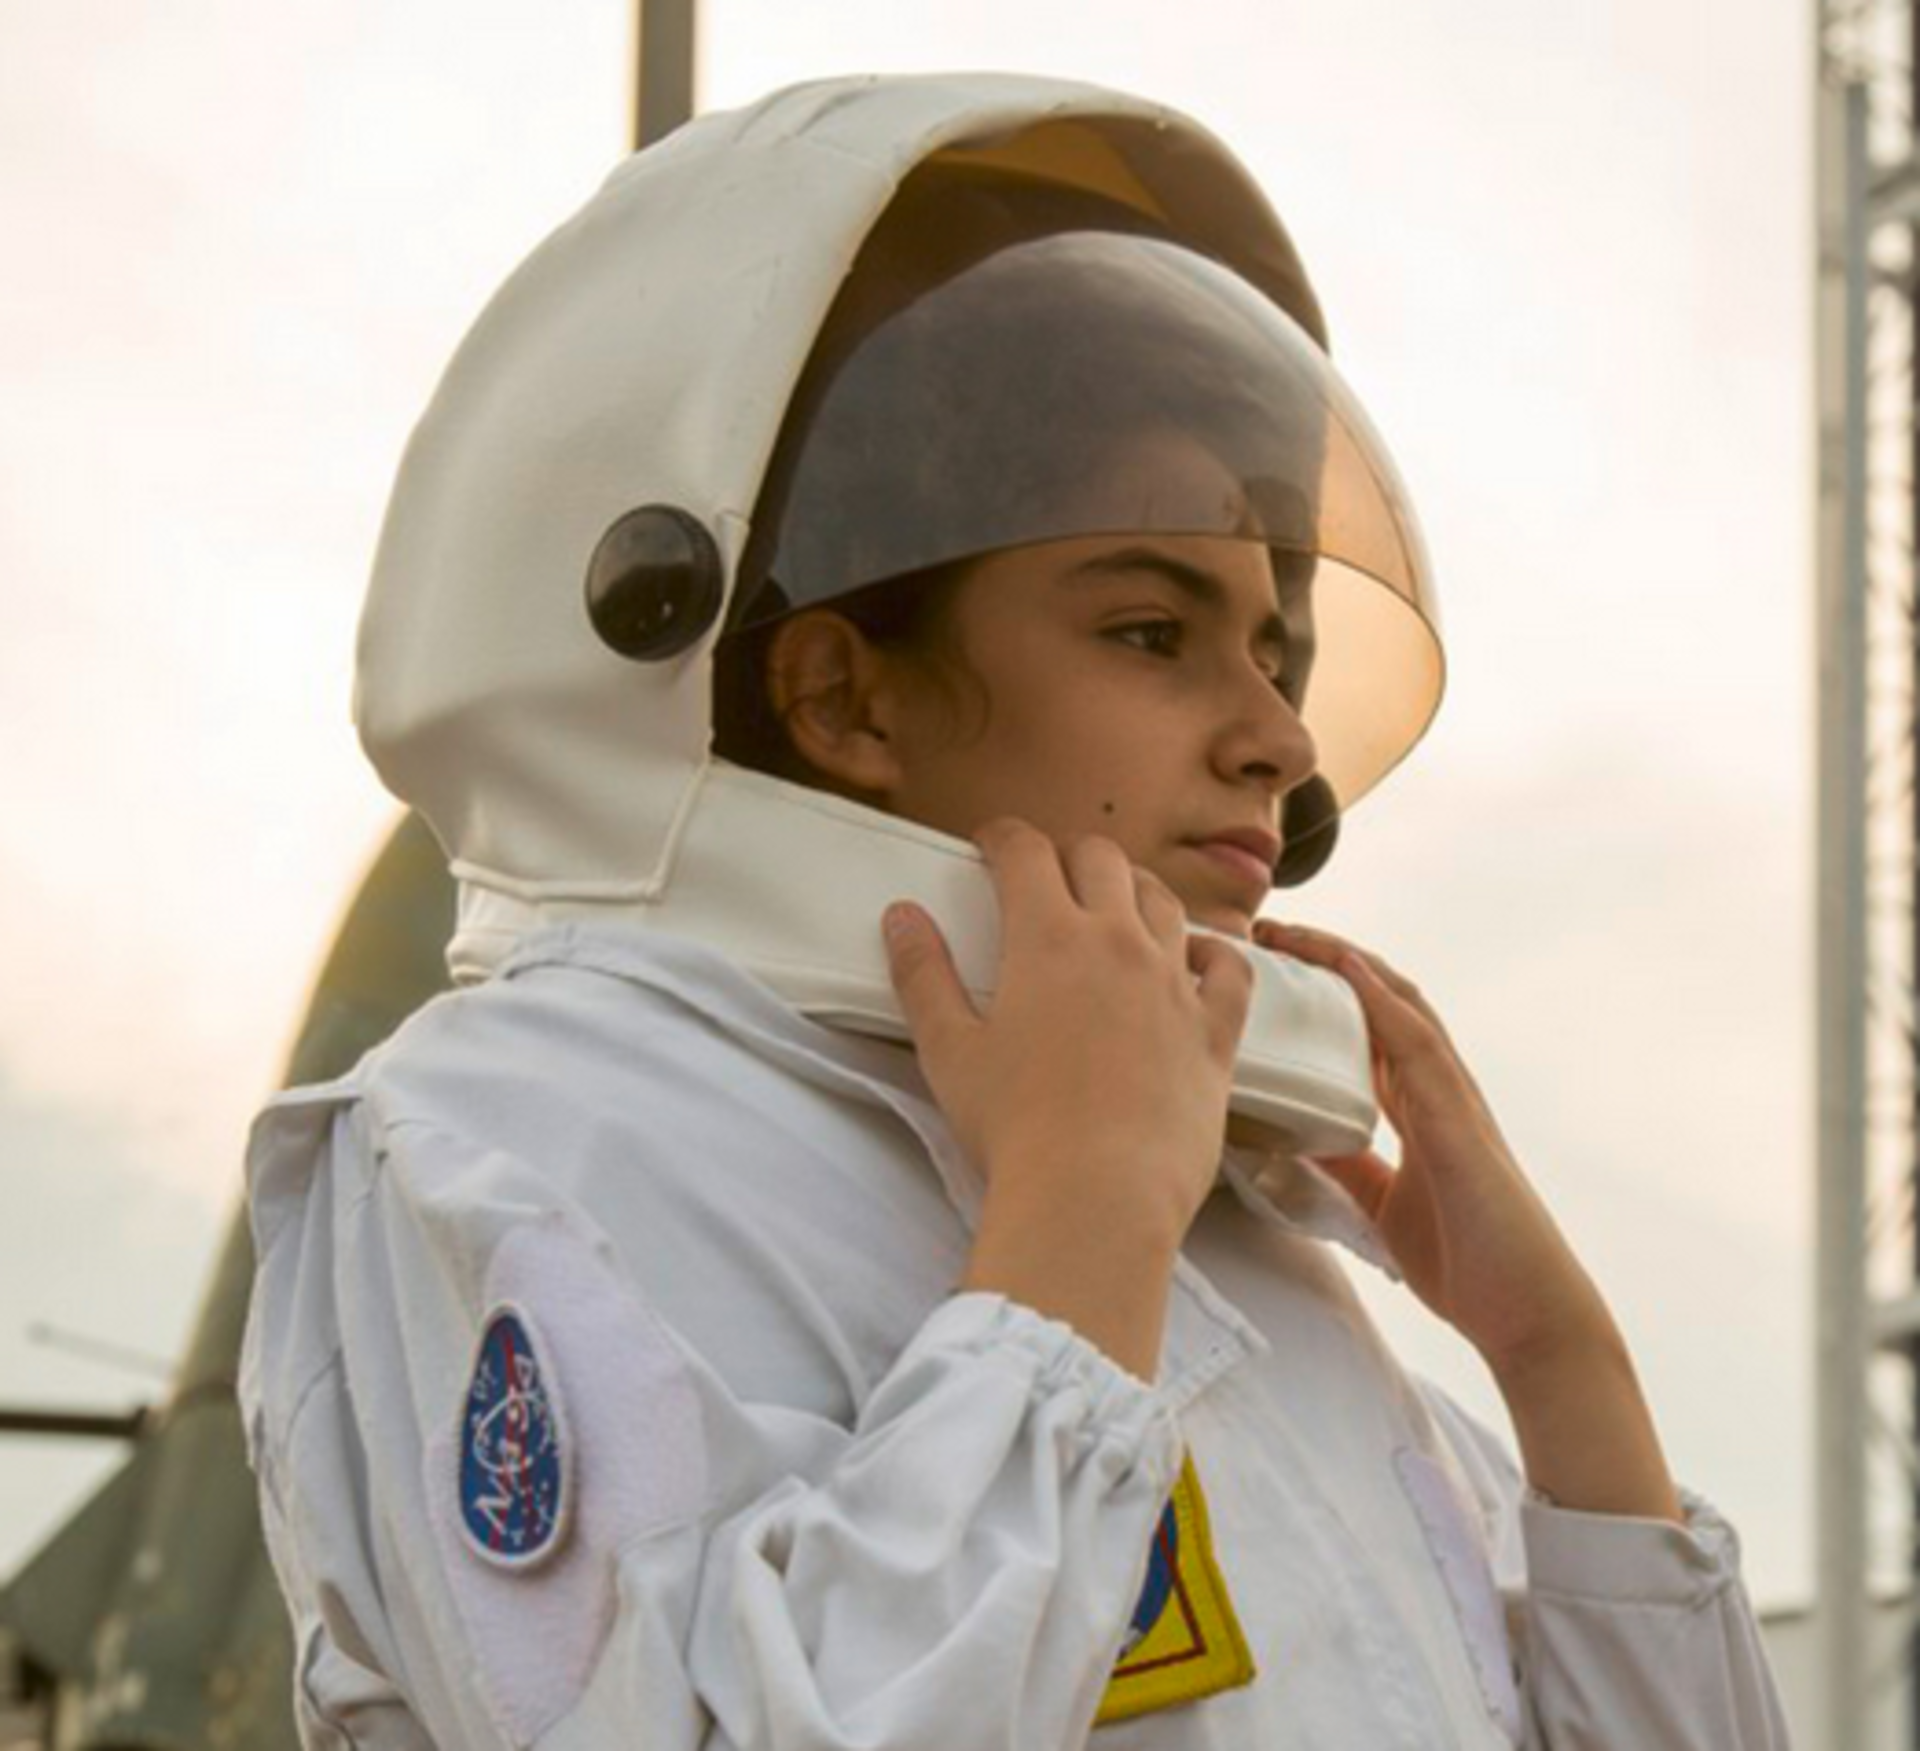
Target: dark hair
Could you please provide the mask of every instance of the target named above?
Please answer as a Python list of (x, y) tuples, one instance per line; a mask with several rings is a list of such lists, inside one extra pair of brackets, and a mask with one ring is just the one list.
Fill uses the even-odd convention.
[[(964, 651), (953, 612), (961, 586), (973, 570), (974, 560), (965, 558), (885, 582), (815, 606), (848, 619), (870, 643), (919, 665), (930, 685), (945, 694), (958, 716), (962, 692), (969, 693), (983, 718), (986, 706), (984, 687)], [(791, 615), (760, 622), (721, 638), (714, 650), (712, 751), (730, 762), (798, 783), (821, 786), (823, 777), (799, 752), (771, 695), (769, 665), (774, 638)]]

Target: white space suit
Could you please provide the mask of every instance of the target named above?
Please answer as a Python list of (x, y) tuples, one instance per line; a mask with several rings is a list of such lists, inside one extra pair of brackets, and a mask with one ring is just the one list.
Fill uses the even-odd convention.
[[(1492, 1440), (1398, 1369), (1347, 1284), (1327, 1241), (1368, 1249), (1365, 1221), (1328, 1182), (1216, 1193), (1186, 1247), (1157, 1386), (1150, 1391), (1067, 1330), (990, 1296), (950, 1296), (978, 1191), (904, 1051), (810, 1024), (712, 950), (591, 924), (536, 933), (488, 984), (429, 1006), (342, 1084), (285, 1095), (261, 1122), (253, 1174), (262, 1268), (244, 1388), (272, 1543), (300, 1631), (300, 1704), (311, 1743), (367, 1746), (1052, 1747), (1083, 1743), (1122, 1645), (1184, 1444), (1209, 1512), (1214, 1563), (1255, 1669), (1251, 1679), (1096, 1729), (1100, 1745), (1131, 1747), (1771, 1747), (1786, 1744), (1727, 1528), (1696, 1500), (1691, 1531), (1531, 1504)], [(552, 1557), (519, 1573), (487, 1561), (459, 1531), (457, 1460), (475, 1343), (499, 1306), (526, 1310), (572, 1495)], [(1204, 1686), (1206, 1623), (1176, 1600), (1173, 1666)]]
[[(250, 1166), (259, 1271), (240, 1388), (270, 1544), (295, 1619), (301, 1727), (311, 1745), (747, 1748), (1263, 1747), (1770, 1748), (1786, 1742), (1728, 1529), (1695, 1497), (1688, 1527), (1570, 1513), (1528, 1499), (1497, 1443), (1399, 1369), (1349, 1290), (1335, 1246), (1379, 1264), (1378, 1238), (1345, 1193), (1274, 1146), (1234, 1151), (1184, 1250), (1155, 1383), (1133, 1378), (1072, 1331), (993, 1295), (954, 1294), (980, 1192), (913, 1064), (874, 1009), (870, 916), (831, 886), (838, 869), (969, 904), (938, 837), (710, 765), (703, 646), (637, 675), (571, 614), (586, 556), (635, 495), (692, 509), (732, 565), (808, 334), (890, 188), (925, 155), (958, 142), (1017, 157), (1024, 137), (1074, 123), (1062, 162), (1221, 233), (1304, 322), (1318, 317), (1283, 235), (1219, 145), (1177, 115), (1080, 86), (977, 78), (829, 83), (696, 126), (621, 173), (495, 300), (414, 441), (389, 520), (362, 650), (360, 722), (389, 782), (427, 813), (462, 878), (461, 991), (432, 1003), (341, 1083), (284, 1094), (257, 1125)], [(1270, 1027), (1288, 1050), (1243, 1058), (1242, 1110), (1304, 1143), (1365, 1133), (1370, 1112), (1350, 1008), (1301, 968)], [(576, 268), (633, 249), (625, 208), (658, 176), (648, 213), (704, 237), (705, 289), (683, 270), (654, 290)], [(643, 327), (677, 299), (669, 324), (708, 343), (697, 365), (568, 349), (599, 323)], [(716, 399), (697, 378), (730, 350), (752, 392)], [(751, 824), (808, 817), (807, 867)]]

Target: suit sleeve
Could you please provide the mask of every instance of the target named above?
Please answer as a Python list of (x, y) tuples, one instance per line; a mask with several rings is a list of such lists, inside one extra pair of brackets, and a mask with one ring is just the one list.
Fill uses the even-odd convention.
[[(250, 1335), (249, 1421), (275, 1558), (303, 1641), (300, 1702), (315, 1744), (772, 1751), (941, 1746), (963, 1751), (1083, 1744), (1110, 1672), (1179, 1457), (1178, 1433), (1154, 1393), (1068, 1329), (998, 1297), (958, 1294), (935, 1306), (848, 1425), (785, 1404), (744, 1402), (627, 1279), (602, 1234), (522, 1163), (415, 1124), (375, 1135), (363, 1110), (334, 1114), (322, 1172), (296, 1214), (268, 1225)], [(513, 1432), (509, 1463), (539, 1447), (550, 1500), (533, 1518), (513, 1521), (487, 1480), (499, 1428)], [(522, 1398), (510, 1399), (481, 1367), (485, 1329), (503, 1308), (519, 1322)], [(338, 1330), (338, 1349), (301, 1365), (313, 1378), (274, 1378), (305, 1352), (295, 1327)]]
[(1534, 1751), (1789, 1751), (1784, 1716), (1755, 1616), (1741, 1577), (1739, 1542), (1731, 1526), (1703, 1497), (1681, 1491), (1687, 1524), (1571, 1511), (1530, 1492), (1501, 1441), (1430, 1385), (1422, 1390), (1478, 1501), (1508, 1617)]

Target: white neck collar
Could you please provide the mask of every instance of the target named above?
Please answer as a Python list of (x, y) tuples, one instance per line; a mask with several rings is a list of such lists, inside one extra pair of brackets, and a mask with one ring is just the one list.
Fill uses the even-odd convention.
[[(643, 891), (522, 882), (466, 863), (452, 868), (460, 886), (458, 924), (447, 956), (456, 983), (473, 983), (490, 975), (525, 935), (542, 925), (567, 921), (617, 921), (698, 941), (726, 955), (806, 1016), (856, 1034), (901, 1041), (908, 1034), (889, 980), (879, 927), (881, 912), (894, 899), (916, 900), (940, 922), (964, 983), (978, 1003), (991, 1001), (998, 950), (997, 912), (990, 879), (972, 845), (912, 823), (719, 761), (710, 761), (688, 790), (660, 878)], [(1351, 989), (1336, 976), (1277, 955), (1250, 949), (1256, 988), (1236, 1067), (1231, 1111), (1284, 1154), (1345, 1154), (1367, 1146), (1377, 1121), (1364, 1020)]]

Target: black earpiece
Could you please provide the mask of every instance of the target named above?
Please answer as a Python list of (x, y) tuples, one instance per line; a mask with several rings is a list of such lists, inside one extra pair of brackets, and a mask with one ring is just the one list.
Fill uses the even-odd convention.
[(1303, 884), (1326, 864), (1336, 845), (1341, 814), (1333, 790), (1324, 777), (1317, 774), (1288, 794), (1283, 811), (1283, 851), (1274, 869), (1273, 886), (1287, 888)]
[(671, 505), (646, 505), (625, 513), (606, 529), (593, 551), (585, 578), (586, 611), (597, 636), (614, 652), (635, 662), (657, 662), (677, 656), (697, 642), (717, 620), (724, 602), (723, 566), (718, 546), (705, 526), (687, 511)]

